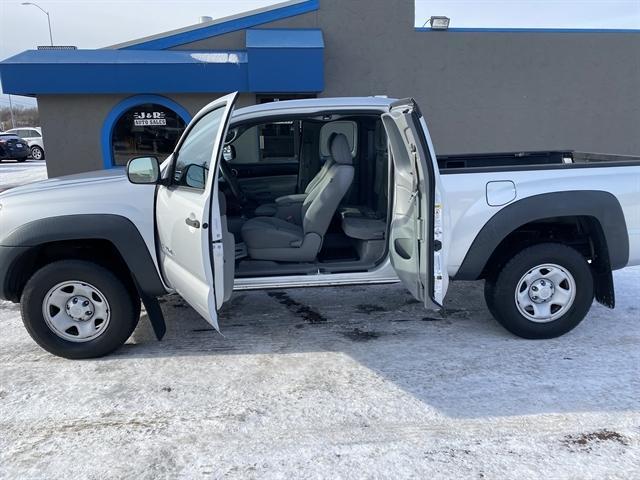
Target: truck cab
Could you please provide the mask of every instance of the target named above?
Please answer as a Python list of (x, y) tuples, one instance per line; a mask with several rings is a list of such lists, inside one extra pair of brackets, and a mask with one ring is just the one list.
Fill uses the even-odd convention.
[[(367, 229), (365, 217), (343, 205), (343, 201), (355, 183), (354, 151), (359, 138), (341, 133), (341, 127), (359, 125), (353, 119), (373, 112), (339, 108), (319, 113), (309, 106), (298, 111), (261, 113), (258, 122), (308, 122), (320, 116), (324, 117), (318, 138), (327, 154), (324, 165), (309, 183), (317, 183), (304, 194), (298, 194), (297, 198), (277, 199), (278, 203), (258, 205), (248, 199), (233, 168), (228, 165), (229, 153), (239, 150), (244, 135), (250, 136), (258, 118), (235, 119), (230, 130), (230, 116), (236, 96), (231, 95), (213, 102), (202, 110), (189, 126), (174, 153), (162, 170), (152, 158), (133, 159), (128, 166), (129, 177), (134, 183), (156, 183), (156, 225), (160, 268), (165, 281), (218, 330), (217, 310), (230, 297), (236, 277), (240, 288), (270, 283), (275, 286), (328, 285), (339, 283), (358, 283), (363, 274), (380, 273), (392, 278), (392, 270), (415, 297), (427, 305), (441, 305), (446, 290), (447, 274), (442, 268), (443, 216), (439, 199), (437, 165), (427, 136), (420, 122), (420, 112), (412, 100), (382, 103), (374, 115), (386, 131), (393, 160), (394, 184), (388, 227), (386, 215), (376, 225), (381, 231), (345, 234), (341, 244), (335, 231), (357, 229), (354, 219), (360, 219), (360, 228)], [(365, 244), (370, 236), (376, 237), (377, 256), (369, 253), (375, 247)], [(364, 255), (345, 258), (358, 245)], [(331, 229), (331, 223), (338, 217), (344, 226)], [(335, 254), (332, 259), (327, 244), (332, 241)]]

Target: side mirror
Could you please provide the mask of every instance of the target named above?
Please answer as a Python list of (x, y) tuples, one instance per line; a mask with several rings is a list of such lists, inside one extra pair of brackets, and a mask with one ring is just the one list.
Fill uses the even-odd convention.
[(195, 164), (188, 165), (183, 177), (181, 184), (193, 188), (200, 189), (204, 189), (206, 185), (206, 181), (208, 174), (208, 169), (200, 165)]
[(234, 146), (232, 145), (226, 145), (223, 149), (223, 159), (227, 162), (229, 162), (236, 158), (236, 151)]
[(127, 176), (130, 182), (134, 184), (155, 184), (158, 182), (160, 175), (159, 160), (155, 157), (139, 157), (129, 160), (127, 166)]

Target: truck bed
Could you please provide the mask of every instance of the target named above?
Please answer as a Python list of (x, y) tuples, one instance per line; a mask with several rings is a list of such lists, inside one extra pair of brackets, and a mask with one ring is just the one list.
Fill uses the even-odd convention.
[(609, 166), (619, 166), (640, 165), (640, 156), (633, 156), (593, 153), (560, 150), (556, 151), (509, 152), (499, 153), (464, 154), (442, 155), (437, 157), (438, 164), (442, 173), (465, 173), (471, 170), (491, 171), (529, 169), (534, 169)]

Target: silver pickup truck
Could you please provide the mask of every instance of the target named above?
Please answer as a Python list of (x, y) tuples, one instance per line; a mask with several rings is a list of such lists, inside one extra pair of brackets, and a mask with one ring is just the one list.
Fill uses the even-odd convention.
[(414, 101), (379, 98), (330, 98), (282, 102), (234, 110), (235, 93), (206, 105), (188, 126), (172, 155), (161, 163), (154, 157), (132, 158), (127, 167), (59, 178), (12, 189), (0, 195), (0, 298), (21, 303), (24, 324), (35, 341), (51, 353), (72, 359), (102, 356), (122, 346), (138, 324), (142, 301), (158, 338), (162, 337), (166, 328), (157, 297), (175, 291), (218, 330), (217, 311), (235, 290), (400, 282), (428, 308), (441, 306), (450, 280), (484, 280), (487, 305), (494, 316), (508, 331), (528, 339), (552, 338), (572, 330), (586, 316), (594, 299), (614, 308), (613, 270), (640, 263), (640, 158), (562, 152), (540, 152), (436, 157), (424, 118)]

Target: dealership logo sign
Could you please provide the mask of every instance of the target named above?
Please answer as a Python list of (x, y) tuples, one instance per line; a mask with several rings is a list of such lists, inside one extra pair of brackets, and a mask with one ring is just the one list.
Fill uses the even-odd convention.
[(165, 126), (167, 125), (165, 112), (134, 112), (134, 126)]

